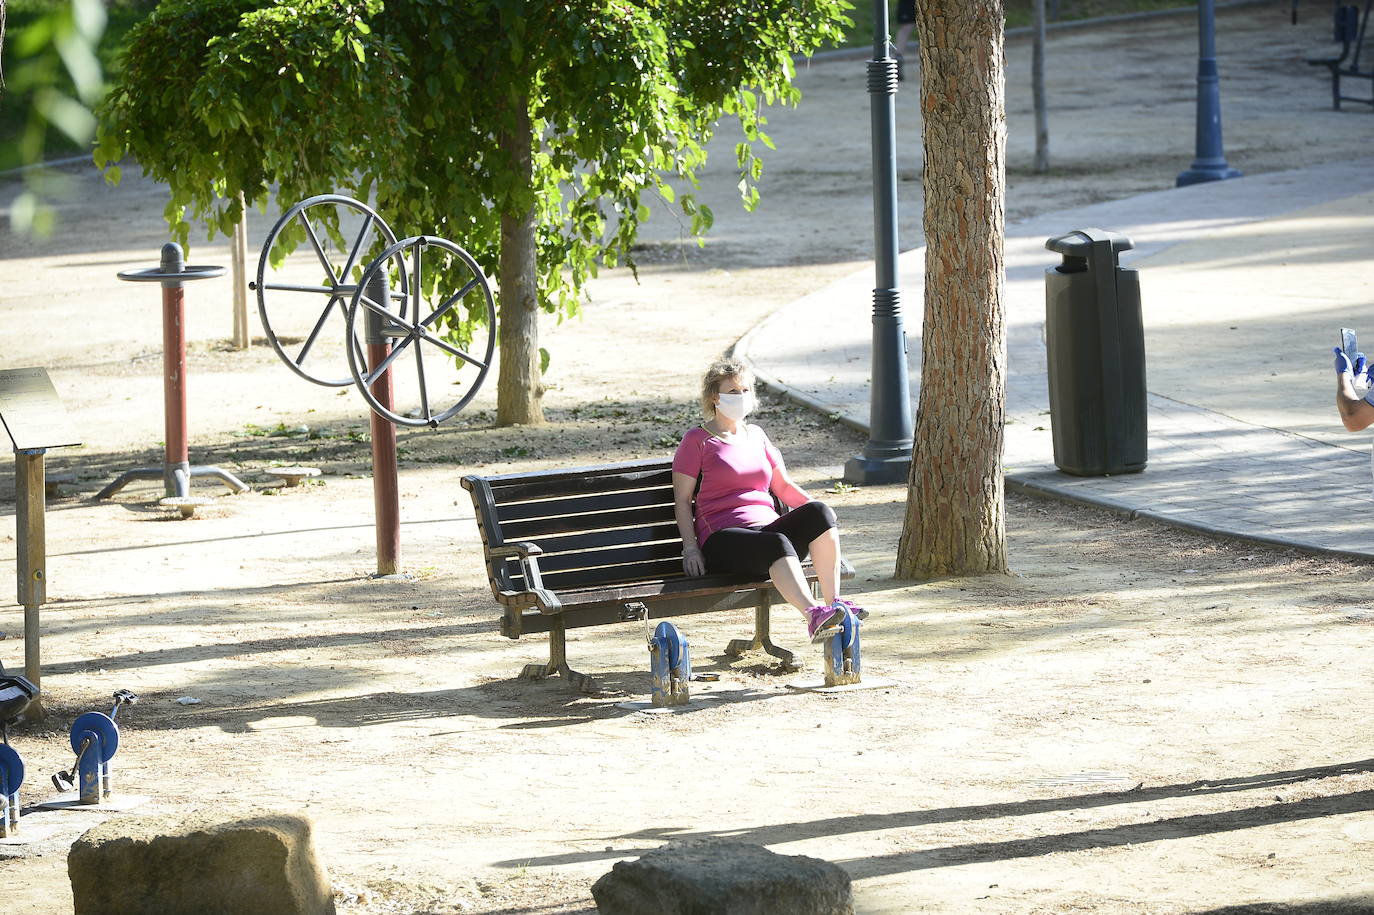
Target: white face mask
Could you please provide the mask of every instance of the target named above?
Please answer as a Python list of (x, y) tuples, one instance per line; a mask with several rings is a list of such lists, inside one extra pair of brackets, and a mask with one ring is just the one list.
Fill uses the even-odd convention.
[(720, 393), (716, 408), (717, 412), (729, 419), (736, 422), (742, 421), (754, 408), (754, 399), (752, 393)]

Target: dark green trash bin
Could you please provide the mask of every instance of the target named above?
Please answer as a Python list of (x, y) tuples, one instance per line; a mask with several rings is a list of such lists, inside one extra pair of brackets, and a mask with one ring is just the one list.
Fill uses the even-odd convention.
[(1045, 247), (1063, 256), (1063, 263), (1046, 272), (1046, 335), (1050, 407), (1055, 465), (1063, 472), (1083, 477), (1140, 472), (1145, 468), (1147, 456), (1147, 429), (1144, 340), (1138, 271), (1118, 266), (1119, 253), (1134, 246), (1128, 237), (1096, 228), (1086, 228), (1047, 240)]

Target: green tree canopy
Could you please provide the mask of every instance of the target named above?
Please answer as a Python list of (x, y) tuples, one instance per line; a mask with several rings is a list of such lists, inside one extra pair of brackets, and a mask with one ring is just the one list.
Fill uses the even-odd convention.
[[(601, 266), (631, 263), (630, 247), (654, 197), (680, 207), (697, 234), (710, 228), (711, 212), (688, 194), (675, 196), (670, 179), (694, 183), (718, 120), (732, 115), (743, 129), (737, 155), (744, 205), (757, 202), (764, 104), (796, 102), (793, 57), (840, 38), (848, 0), (189, 0), (164, 0), (132, 38), (121, 80), (99, 111), (98, 163), (111, 164), (128, 155), (172, 189), (167, 219), (185, 241), (190, 215), (227, 234), (240, 216), (238, 193), (251, 204), (265, 202), (272, 187), (285, 202), (340, 188), (369, 200), (399, 229), (445, 236), (461, 243), (484, 265), (496, 265), (506, 233), (525, 215), (535, 256), (529, 306), (562, 315), (576, 312), (584, 282)], [(520, 277), (500, 275), (501, 322), (519, 295)], [(503, 382), (509, 353), (502, 333)], [(539, 389), (537, 360), (528, 383)]]

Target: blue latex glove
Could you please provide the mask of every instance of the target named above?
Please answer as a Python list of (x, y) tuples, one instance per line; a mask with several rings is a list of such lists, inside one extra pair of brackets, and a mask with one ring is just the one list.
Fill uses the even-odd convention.
[[(1349, 374), (1354, 375), (1357, 370), (1343, 350), (1339, 347), (1334, 347), (1333, 351), (1335, 355), (1335, 372), (1339, 375)], [(1356, 353), (1356, 362), (1363, 367), (1365, 360), (1362, 353)]]

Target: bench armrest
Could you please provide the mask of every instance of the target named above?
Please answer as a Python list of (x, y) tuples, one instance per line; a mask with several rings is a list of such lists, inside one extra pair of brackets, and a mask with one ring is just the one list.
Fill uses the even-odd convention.
[(542, 549), (535, 543), (522, 541), (503, 544), (488, 548), (488, 554), (494, 558), (504, 558), (519, 557), (523, 559), (530, 556), (542, 555)]
[(537, 557), (544, 552), (537, 544), (530, 542), (512, 542), (487, 548), (489, 557), (499, 559), (518, 558), (526, 584), (525, 592), (533, 596), (540, 611), (547, 614), (560, 612), (563, 603), (555, 594), (544, 587)]

